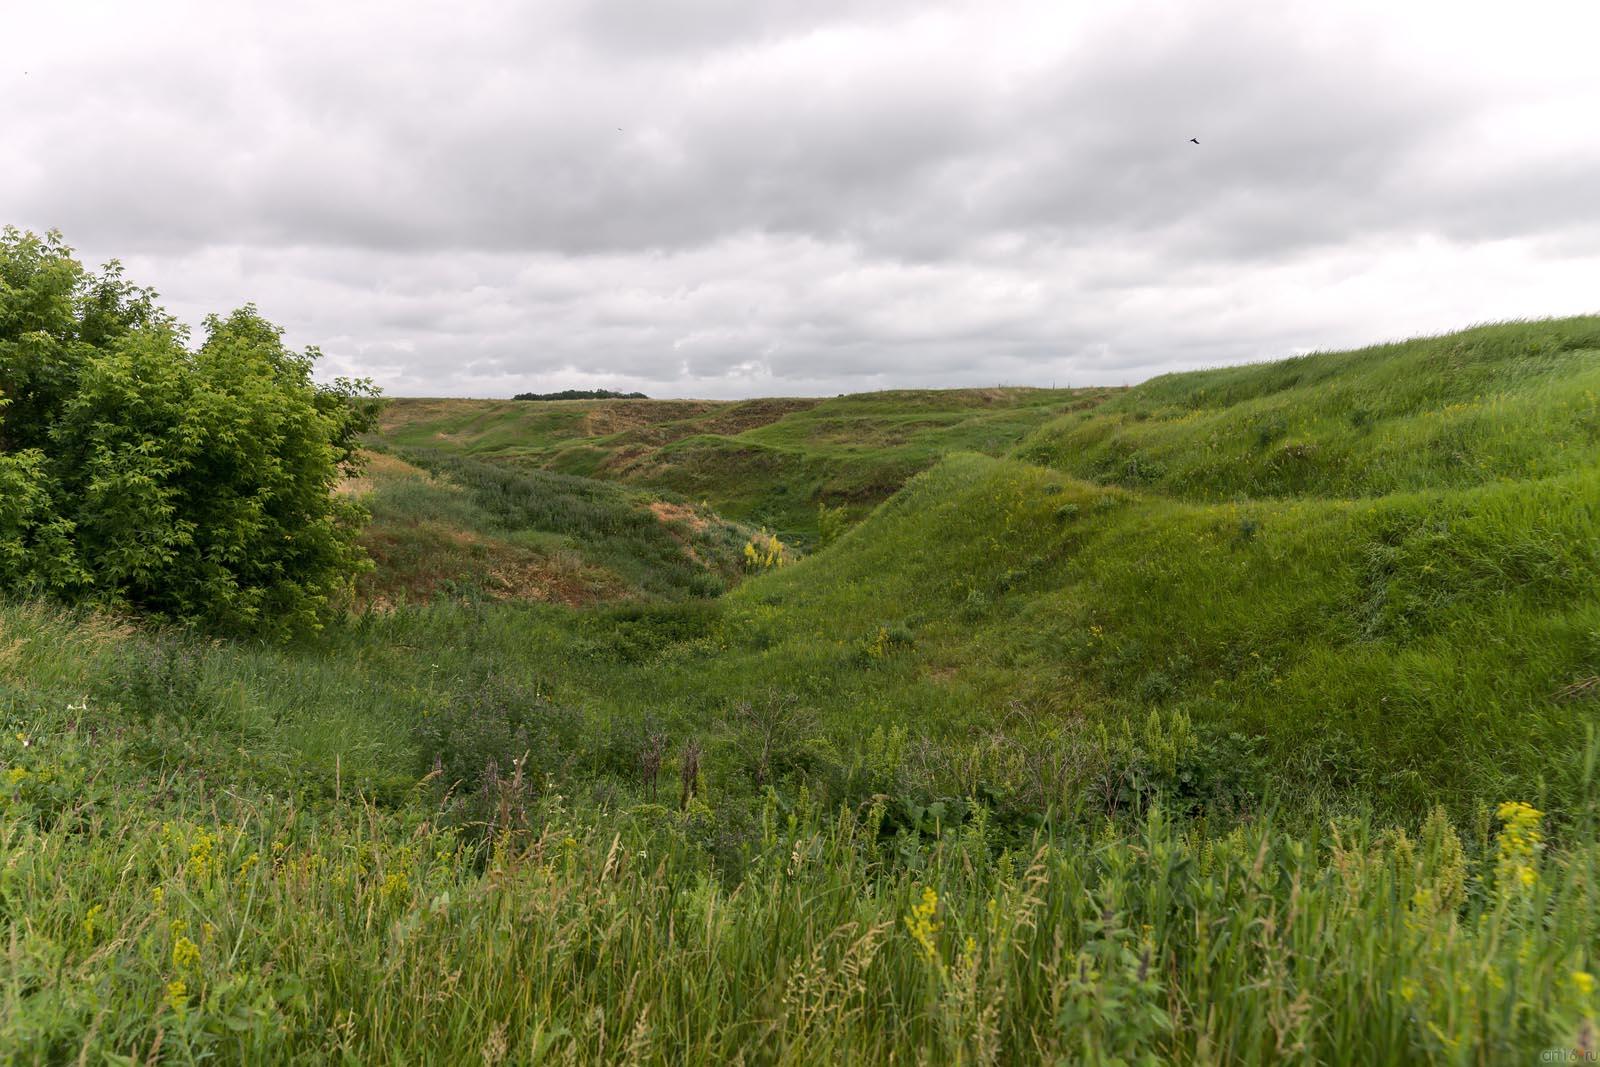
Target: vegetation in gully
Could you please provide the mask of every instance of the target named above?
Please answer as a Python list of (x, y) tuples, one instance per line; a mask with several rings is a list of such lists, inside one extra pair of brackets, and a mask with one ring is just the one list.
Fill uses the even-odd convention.
[(1160, 378), (1128, 390), (969, 390), (733, 403), (646, 400), (376, 401), (365, 383), (314, 384), (314, 353), (291, 353), (253, 310), (216, 318), (193, 344), (141, 289), (77, 266), (59, 240), (8, 232), (0, 247), (0, 1059), (6, 1062), (1502, 1063), (1595, 1049), (1600, 998), (1600, 735), (1600, 318), (1505, 324), (1353, 352)]

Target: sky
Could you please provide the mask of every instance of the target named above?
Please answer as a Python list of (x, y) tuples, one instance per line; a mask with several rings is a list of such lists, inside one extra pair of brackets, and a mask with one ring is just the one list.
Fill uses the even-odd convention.
[(712, 398), (974, 385), (1116, 385), (1170, 371), (1363, 345), (1499, 319), (1600, 312), (1600, 5), (1593, 1), (1284, 3), (1280, 0), (564, 0), (115, 2), (0, 0), (0, 224), (60, 232), (90, 265), (115, 257), (186, 323), (253, 301), (295, 344), (321, 347), (323, 373), (371, 376), (391, 395), (482, 396), (595, 387)]

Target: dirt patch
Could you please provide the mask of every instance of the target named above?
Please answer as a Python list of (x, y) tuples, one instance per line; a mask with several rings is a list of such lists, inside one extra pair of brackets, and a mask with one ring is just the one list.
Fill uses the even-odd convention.
[(679, 524), (687, 527), (692, 533), (701, 533), (710, 523), (691, 507), (662, 501), (654, 501), (648, 507), (660, 522), (670, 525)]

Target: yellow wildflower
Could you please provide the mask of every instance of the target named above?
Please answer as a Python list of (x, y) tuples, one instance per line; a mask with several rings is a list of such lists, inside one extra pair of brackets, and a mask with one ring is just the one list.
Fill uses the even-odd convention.
[(396, 896), (405, 894), (409, 889), (409, 881), (407, 875), (403, 872), (393, 872), (386, 876), (380, 888), (380, 899), (387, 901)]
[(188, 998), (186, 982), (179, 979), (168, 983), (165, 988), (165, 1004), (175, 1012), (181, 1015), (186, 1010)]
[(185, 936), (180, 935), (175, 940), (172, 951), (172, 960), (174, 967), (180, 971), (191, 971), (198, 965), (200, 958), (200, 950), (194, 941)]
[(920, 901), (912, 906), (910, 915), (905, 920), (909, 931), (922, 949), (929, 962), (938, 962), (939, 957), (936, 939), (942, 925), (935, 920), (938, 904), (938, 896), (936, 891), (930, 886), (924, 888)]
[(1509, 895), (1516, 887), (1529, 888), (1537, 881), (1537, 854), (1542, 847), (1542, 834), (1539, 827), (1542, 812), (1521, 801), (1507, 801), (1499, 806), (1496, 814), (1504, 824), (1497, 843), (1496, 868), (1497, 884), (1502, 895)]

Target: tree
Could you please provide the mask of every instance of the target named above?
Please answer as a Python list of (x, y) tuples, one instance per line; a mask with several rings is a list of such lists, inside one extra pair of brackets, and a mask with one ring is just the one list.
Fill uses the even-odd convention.
[(42, 238), (7, 227), (0, 242), (0, 588), (125, 605), (226, 630), (278, 635), (314, 629), (329, 616), (366, 560), (355, 539), (365, 515), (352, 502), (336, 497), (332, 487), (355, 463), (358, 436), (376, 423), (377, 392), (368, 381), (343, 379), (321, 386), (312, 379), (317, 350), (295, 353), (283, 346), (281, 332), (250, 306), (205, 321), (205, 341), (190, 349), (186, 331), (155, 304), (155, 293), (127, 284), (115, 262), (98, 275), (86, 271), (55, 232)]

